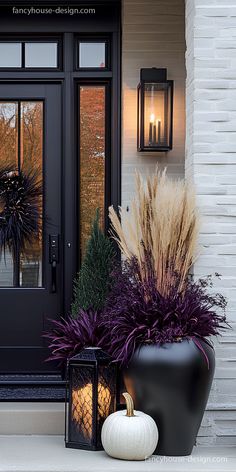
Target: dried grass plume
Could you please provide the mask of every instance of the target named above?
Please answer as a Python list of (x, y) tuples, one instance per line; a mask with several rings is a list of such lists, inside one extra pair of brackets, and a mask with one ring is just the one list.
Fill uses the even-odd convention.
[(111, 223), (111, 232), (113, 237), (118, 244), (122, 253), (128, 260), (135, 256), (138, 262), (141, 279), (147, 279), (150, 268), (145, 264), (147, 253), (151, 259), (152, 269), (157, 281), (157, 288), (161, 294), (168, 293), (175, 275), (180, 276), (179, 290), (182, 290), (190, 269), (197, 256), (197, 242), (199, 231), (199, 216), (196, 208), (194, 188), (189, 186), (184, 180), (173, 180), (167, 177), (166, 171), (158, 171), (153, 175), (149, 177), (144, 181), (140, 174), (136, 173), (136, 196), (131, 205), (130, 212), (125, 212), (121, 207), (118, 216), (113, 207), (109, 207), (109, 215)]

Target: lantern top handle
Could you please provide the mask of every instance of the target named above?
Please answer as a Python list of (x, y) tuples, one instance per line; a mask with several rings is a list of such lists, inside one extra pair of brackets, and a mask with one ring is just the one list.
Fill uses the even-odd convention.
[(154, 81), (155, 82), (163, 82), (167, 81), (167, 69), (165, 68), (158, 68), (152, 67), (154, 68), (141, 68), (140, 73), (140, 81), (150, 82)]

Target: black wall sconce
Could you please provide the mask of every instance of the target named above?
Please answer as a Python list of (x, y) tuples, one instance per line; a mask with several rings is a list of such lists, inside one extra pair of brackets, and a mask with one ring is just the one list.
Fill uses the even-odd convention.
[(83, 350), (77, 355), (68, 360), (67, 369), (66, 396), (65, 413), (66, 417), (65, 438), (65, 446), (71, 448), (93, 450), (103, 450), (101, 442), (101, 432), (102, 426), (107, 416), (115, 411), (117, 376), (116, 366), (112, 362), (112, 358), (100, 348), (92, 347)]
[(173, 80), (167, 80), (167, 69), (145, 68), (140, 70), (140, 82), (138, 86), (138, 151), (168, 151), (172, 149), (173, 110)]

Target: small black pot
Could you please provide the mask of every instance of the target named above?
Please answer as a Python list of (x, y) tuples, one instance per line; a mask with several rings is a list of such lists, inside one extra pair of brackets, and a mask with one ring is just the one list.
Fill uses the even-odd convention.
[(193, 340), (183, 340), (182, 342), (168, 343), (161, 346), (153, 345), (144, 345), (136, 351), (128, 368), (124, 370), (124, 379), (127, 391), (132, 395), (136, 409), (146, 413), (153, 417), (156, 422), (159, 432), (159, 440), (157, 448), (154, 454), (170, 456), (183, 456), (191, 454), (202, 419), (207, 402), (214, 374), (215, 362), (214, 350), (209, 345), (202, 341), (200, 341), (209, 361), (209, 366), (203, 353), (196, 345)]

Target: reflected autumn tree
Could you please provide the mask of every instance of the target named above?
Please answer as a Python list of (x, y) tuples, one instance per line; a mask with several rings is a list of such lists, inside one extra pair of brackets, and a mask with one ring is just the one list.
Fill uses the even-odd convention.
[(17, 164), (18, 154), (18, 102), (0, 102), (0, 161), (1, 165), (13, 164), (13, 165)]
[[(37, 171), (38, 180), (42, 181), (43, 171), (43, 104), (41, 100), (37, 102), (21, 102), (21, 166), (26, 172)], [(36, 239), (31, 241), (31, 242), (26, 248), (25, 254), (21, 255), (20, 262), (21, 284), (23, 286), (38, 286), (42, 285), (42, 278), (41, 274), (42, 270), (42, 249), (42, 230)], [(42, 207), (42, 197), (38, 204)]]
[(30, 171), (32, 169), (37, 170), (39, 174), (39, 178), (41, 179), (42, 169), (43, 140), (43, 104), (40, 100), (40, 102), (21, 102), (21, 107), (21, 166), (25, 169)]
[(101, 225), (104, 226), (104, 209), (105, 187), (105, 86), (81, 86), (80, 89), (80, 247), (82, 255), (84, 254), (87, 241), (89, 237), (91, 229), (91, 225), (95, 215), (96, 208), (100, 208), (101, 221)]
[(0, 161), (2, 165), (8, 163), (18, 166), (18, 161), (19, 157), (18, 152), (18, 129), (19, 111), (21, 116), (20, 131), (20, 163), (21, 167), (29, 171), (33, 169), (38, 169), (40, 174), (42, 171), (42, 157), (43, 135), (43, 104), (40, 100), (39, 102), (20, 102), (20, 111), (18, 102), (0, 102)]

